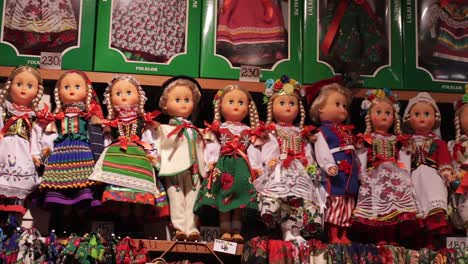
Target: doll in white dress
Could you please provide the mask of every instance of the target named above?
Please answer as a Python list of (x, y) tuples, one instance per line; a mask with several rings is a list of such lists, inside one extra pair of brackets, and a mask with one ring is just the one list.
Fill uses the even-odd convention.
[[(229, 85), (216, 94), (214, 102), (215, 115), (213, 123), (207, 127), (205, 137), (207, 144), (205, 150), (205, 160), (209, 170), (204, 181), (194, 208), (195, 213), (203, 206), (210, 206), (216, 208), (220, 214), (221, 239), (241, 243), (245, 241), (241, 234), (242, 228), (242, 209), (247, 208), (257, 210), (257, 194), (252, 183), (261, 171), (260, 149), (256, 147), (254, 134), (258, 124), (258, 113), (253, 99), (247, 91), (236, 85)], [(249, 116), (250, 126), (242, 122)]]
[(42, 144), (42, 138), (44, 130), (50, 116), (46, 109), (39, 111), (39, 103), (43, 94), (42, 78), (39, 72), (34, 68), (27, 66), (21, 66), (12, 71), (7, 81), (4, 86), (0, 91), (0, 153), (0, 211), (16, 212), (24, 214), (26, 210), (24, 206), (24, 200), (40, 183), (36, 169), (41, 164), (43, 159), (47, 156), (50, 151), (50, 147)]
[(326, 193), (320, 182), (320, 176), (313, 155), (312, 147), (309, 138), (311, 127), (304, 127), (305, 111), (301, 101), (304, 94), (301, 84), (287, 76), (283, 76), (275, 82), (271, 79), (266, 81), (265, 99), (268, 103), (266, 108), (268, 113), (266, 126), (267, 138), (262, 147), (262, 158), (264, 166), (264, 174), (254, 182), (259, 195), (261, 219), (270, 227), (274, 227), (277, 223), (281, 225), (284, 240), (300, 243), (305, 242), (304, 235), (308, 236), (320, 233), (323, 227), (323, 217), (326, 198)]
[(411, 154), (411, 177), (416, 194), (417, 201), (420, 211), (424, 228), (420, 234), (424, 234), (424, 246), (430, 248), (434, 247), (433, 242), (439, 236), (448, 235), (449, 229), (447, 218), (447, 199), (448, 193), (447, 186), (456, 180), (455, 173), (451, 164), (451, 159), (447, 145), (440, 137), (439, 127), (441, 120), (441, 115), (436, 103), (432, 98), (429, 93), (421, 92), (415, 97), (410, 99), (404, 113), (403, 122), (406, 131), (412, 134), (409, 142), (409, 146)]
[[(365, 115), (366, 130), (360, 138), (363, 147), (357, 151), (361, 167), (359, 194), (356, 207), (353, 213), (354, 220), (356, 225), (372, 234), (377, 243), (395, 243), (397, 234), (401, 233), (406, 226), (416, 227), (418, 211), (415, 198), (415, 192), (411, 182), (410, 173), (411, 162), (407, 150), (408, 137), (402, 135), (400, 127), (399, 106), (397, 98), (388, 88), (383, 90), (369, 90), (361, 106)], [(388, 132), (393, 126), (394, 134)]]

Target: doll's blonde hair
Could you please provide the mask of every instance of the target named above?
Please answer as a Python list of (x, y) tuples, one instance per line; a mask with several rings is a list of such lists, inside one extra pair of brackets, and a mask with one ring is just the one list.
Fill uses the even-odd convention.
[(347, 105), (348, 109), (352, 101), (352, 95), (350, 90), (337, 83), (331, 83), (333, 84), (326, 85), (321, 88), (318, 96), (311, 105), (309, 114), (312, 120), (316, 122), (320, 122), (320, 112), (319, 110), (324, 107), (330, 94), (335, 93), (335, 92), (341, 94), (345, 97), (347, 101)]
[(267, 105), (267, 119), (266, 123), (269, 124), (273, 122), (273, 103), (276, 98), (282, 95), (286, 95), (295, 97), (298, 101), (300, 115), (299, 128), (303, 128), (305, 120), (306, 115), (305, 113), (305, 109), (302, 103), (300, 96), (296, 93), (287, 94), (281, 93), (274, 93), (269, 99)]
[(257, 109), (256, 105), (249, 92), (243, 88), (237, 85), (229, 85), (222, 89), (222, 92), (220, 96), (214, 100), (214, 121), (220, 121), (221, 123), (221, 102), (224, 96), (228, 93), (234, 90), (238, 90), (244, 92), (247, 97), (249, 101), (248, 107), (249, 115), (250, 126), (253, 128), (257, 127), (259, 123), (259, 118)]
[(145, 113), (144, 106), (147, 99), (145, 95), (145, 93), (140, 84), (133, 76), (128, 75), (124, 75), (122, 76), (118, 76), (113, 78), (113, 79), (109, 84), (109, 85), (106, 89), (104, 95), (104, 104), (106, 104), (108, 112), (108, 119), (111, 120), (115, 118), (115, 114), (112, 103), (111, 96), (111, 92), (113, 87), (117, 82), (122, 81), (126, 81), (130, 83), (137, 88), (139, 99), (138, 109), (138, 113), (139, 115), (143, 115)]
[(43, 80), (38, 70), (29, 66), (19, 66), (12, 71), (9, 76), (6, 83), (4, 85), (3, 89), (0, 90), (0, 106), (4, 105), (5, 100), (10, 99), (9, 96), (9, 92), (13, 79), (19, 74), (24, 72), (28, 72), (32, 74), (38, 81), (38, 91), (36, 96), (32, 101), (32, 110), (35, 111), (39, 111), (38, 107), (44, 91), (43, 84)]
[(395, 109), (394, 104), (388, 97), (375, 97), (377, 98), (373, 99), (365, 117), (365, 126), (366, 124), (365, 134), (370, 134), (373, 132), (373, 128), (370, 116), (372, 108), (378, 104), (379, 103), (383, 102), (387, 102), (391, 105), (394, 112), (394, 122), (393, 120), (394, 131), (395, 135), (401, 135), (401, 119), (399, 114), (397, 110)]
[(56, 107), (54, 113), (58, 113), (62, 111), (63, 109), (63, 105), (60, 99), (59, 92), (59, 87), (61, 82), (67, 75), (72, 74), (76, 74), (80, 76), (84, 81), (86, 86), (87, 92), (87, 94), (85, 100), (85, 107), (86, 111), (89, 111), (89, 108), (91, 104), (93, 96), (93, 88), (85, 74), (75, 70), (73, 71), (68, 71), (62, 74), (57, 81), (54, 90), (54, 97), (56, 105)]
[(464, 108), (468, 107), (468, 104), (466, 103), (465, 102), (462, 106), (455, 111), (454, 121), (455, 131), (455, 140), (460, 142), (462, 133), (461, 132), (461, 115), (463, 111)]
[(192, 92), (194, 103), (194, 112), (196, 109), (196, 107), (200, 101), (201, 95), (200, 91), (198, 87), (194, 82), (189, 79), (183, 78), (178, 78), (174, 80), (169, 82), (165, 87), (160, 98), (159, 102), (159, 106), (163, 113), (167, 114), (167, 112), (165, 108), (167, 104), (168, 94), (171, 90), (178, 86), (181, 86), (188, 87)]

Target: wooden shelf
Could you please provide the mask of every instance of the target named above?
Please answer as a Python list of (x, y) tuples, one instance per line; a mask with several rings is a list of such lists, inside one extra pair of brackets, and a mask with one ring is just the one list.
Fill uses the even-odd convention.
[[(257, 83), (253, 82), (243, 82), (235, 80), (208, 79), (202, 78), (196, 78), (196, 79), (204, 89), (216, 90), (221, 89), (230, 84), (236, 84), (243, 87), (251, 92), (261, 93), (264, 89), (264, 82)], [(160, 86), (172, 76), (143, 75), (139, 74), (131, 74), (140, 81), (141, 84), (145, 86)], [(85, 72), (94, 83), (107, 83), (116, 75), (120, 75), (124, 73), (87, 72), (86, 72)], [(432, 97), (439, 103), (452, 103), (461, 98), (460, 94), (451, 93), (431, 92)], [(55, 70), (39, 69), (44, 80), (57, 80), (64, 70)], [(400, 100), (408, 100), (416, 95), (419, 91), (396, 91)], [(8, 77), (10, 73), (15, 67), (0, 66), (0, 77)], [(359, 98), (363, 98), (367, 90), (366, 88), (353, 89), (353, 96)]]
[[(211, 254), (210, 250), (206, 246), (208, 246), (212, 251), (213, 249), (214, 242), (207, 242), (205, 246), (205, 243), (199, 242), (183, 242), (180, 244), (176, 244), (170, 252), (173, 253), (182, 253), (205, 254)], [(159, 252), (163, 252), (170, 248), (175, 241), (159, 240), (147, 240), (141, 239), (144, 246), (148, 251)], [(243, 247), (242, 243), (237, 245), (236, 255), (241, 256), (243, 253)], [(135, 239), (136, 243), (139, 240)], [(222, 253), (216, 252), (218, 254)]]

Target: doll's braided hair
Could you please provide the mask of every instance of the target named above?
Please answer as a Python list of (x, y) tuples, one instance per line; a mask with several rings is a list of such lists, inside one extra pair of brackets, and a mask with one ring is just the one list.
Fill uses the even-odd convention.
[(221, 103), (222, 99), (225, 95), (231, 91), (235, 90), (239, 90), (245, 93), (249, 101), (248, 109), (249, 113), (249, 119), (250, 125), (252, 128), (256, 128), (258, 126), (259, 122), (259, 118), (257, 108), (253, 99), (248, 91), (241, 87), (237, 85), (228, 85), (217, 93), (214, 100), (214, 121), (218, 121), (221, 122)]
[(60, 76), (56, 83), (54, 90), (54, 97), (56, 105), (56, 107), (54, 113), (58, 113), (62, 111), (63, 106), (59, 95), (59, 88), (62, 81), (67, 75), (72, 74), (78, 74), (85, 81), (87, 94), (85, 102), (85, 107), (86, 111), (89, 111), (89, 108), (91, 104), (93, 97), (93, 89), (92, 84), (90, 80), (87, 75), (83, 72), (75, 70), (71, 70), (64, 73)]
[(143, 115), (145, 113), (144, 106), (147, 99), (145, 95), (145, 93), (140, 84), (133, 76), (127, 75), (121, 75), (123, 76), (118, 76), (114, 77), (105, 90), (104, 97), (104, 102), (107, 106), (108, 114), (108, 119), (111, 120), (115, 118), (115, 114), (112, 103), (111, 96), (112, 87), (118, 82), (121, 81), (126, 81), (130, 83), (137, 88), (138, 93), (139, 97), (138, 113), (139, 115)]
[(12, 71), (9, 76), (6, 83), (0, 91), (0, 106), (4, 105), (5, 100), (9, 100), (9, 91), (12, 83), (15, 77), (19, 74), (24, 72), (28, 72), (32, 74), (38, 81), (38, 90), (37, 94), (33, 100), (32, 101), (32, 110), (35, 111), (39, 111), (38, 107), (44, 91), (43, 84), (43, 80), (38, 70), (29, 66), (19, 66)]

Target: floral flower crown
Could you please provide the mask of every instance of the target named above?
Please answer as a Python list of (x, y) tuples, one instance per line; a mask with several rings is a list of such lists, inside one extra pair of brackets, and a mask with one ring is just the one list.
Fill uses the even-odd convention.
[(376, 98), (381, 98), (379, 99), (385, 98), (389, 99), (392, 102), (394, 110), (398, 113), (400, 110), (400, 104), (399, 104), (397, 95), (392, 93), (392, 92), (389, 88), (385, 88), (383, 89), (379, 89), (367, 90), (365, 98), (361, 104), (361, 110), (362, 108), (361, 115), (363, 116), (367, 115), (367, 113), (372, 103)]
[(272, 79), (268, 79), (265, 83), (265, 88), (263, 102), (264, 104), (268, 103), (269, 99), (272, 95), (276, 93), (282, 95), (298, 95), (300, 99), (305, 96), (305, 92), (300, 83), (293, 79), (285, 75), (275, 81)]
[(463, 106), (463, 105), (468, 103), (468, 84), (466, 84), (465, 87), (465, 93), (462, 98), (454, 102), (454, 110), (457, 111)]

